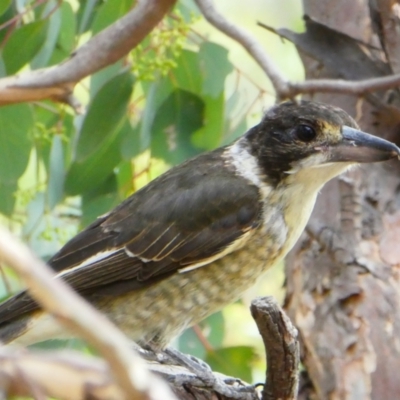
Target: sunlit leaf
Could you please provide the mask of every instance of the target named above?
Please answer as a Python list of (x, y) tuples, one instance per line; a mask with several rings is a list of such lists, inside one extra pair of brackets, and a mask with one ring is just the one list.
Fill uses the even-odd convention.
[(12, 0), (2, 0), (0, 3), (0, 15), (3, 15), (7, 10), (11, 4)]
[(184, 50), (181, 54), (177, 61), (177, 68), (171, 72), (171, 81), (173, 85), (179, 88), (196, 94), (200, 94), (202, 86), (202, 76), (199, 64), (199, 58), (198, 53), (188, 50)]
[(131, 0), (121, 0), (117, 1), (115, 0), (113, 1), (107, 1), (102, 4), (99, 8), (95, 18), (92, 24), (92, 30), (93, 34), (95, 34), (102, 30), (121, 17), (126, 14), (132, 5), (133, 1)]
[(221, 96), (224, 90), (226, 76), (233, 71), (233, 66), (228, 59), (228, 51), (226, 48), (214, 43), (207, 42), (203, 42), (200, 47), (199, 54), (200, 65), (203, 76), (203, 83), (202, 90), (203, 94), (208, 95), (215, 98)]
[(224, 129), (225, 125), (224, 120), (225, 115), (224, 112), (224, 105), (225, 105), (223, 92), (218, 97), (204, 96), (202, 98), (205, 103), (204, 120), (204, 124), (193, 136), (193, 143), (198, 147), (205, 150), (211, 150), (221, 145), (222, 140), (224, 133)]
[(201, 98), (189, 92), (177, 89), (164, 102), (157, 111), (152, 130), (152, 139), (151, 146), (152, 156), (162, 158), (172, 164), (177, 164), (192, 156), (199, 153), (200, 149), (196, 148), (192, 143), (191, 138), (192, 134), (203, 125), (204, 108), (204, 104)]
[(256, 358), (256, 354), (253, 347), (245, 346), (235, 346), (233, 347), (228, 347), (220, 348), (214, 351), (208, 352), (205, 360), (213, 370), (217, 371), (229, 376), (238, 377), (247, 382), (252, 382), (252, 364)]

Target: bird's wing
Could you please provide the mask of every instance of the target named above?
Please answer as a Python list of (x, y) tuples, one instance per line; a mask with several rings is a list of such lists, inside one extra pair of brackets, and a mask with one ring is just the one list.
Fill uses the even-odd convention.
[[(147, 286), (178, 271), (188, 270), (205, 265), (238, 247), (260, 223), (261, 205), (258, 188), (233, 173), (227, 175), (219, 156), (216, 160), (200, 157), (171, 170), (126, 200), (109, 214), (100, 218), (66, 244), (49, 262), (54, 270), (77, 291), (84, 295), (94, 293), (100, 295), (120, 294)], [(0, 305), (0, 321), (7, 320), (35, 308), (34, 303), (26, 294), (22, 293)]]

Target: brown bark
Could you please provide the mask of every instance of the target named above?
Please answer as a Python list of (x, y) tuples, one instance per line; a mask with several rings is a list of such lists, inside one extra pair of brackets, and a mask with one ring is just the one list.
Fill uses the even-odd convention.
[[(313, 387), (310, 397), (320, 399), (392, 399), (400, 397), (400, 382), (396, 372), (400, 367), (400, 285), (398, 269), (400, 262), (400, 236), (399, 165), (395, 161), (384, 165), (371, 165), (356, 169), (326, 186), (320, 196), (306, 232), (290, 256), (287, 263), (287, 285), (286, 310), (299, 330), (302, 346), (302, 359)], [(377, 2), (379, 23), (385, 27), (381, 35), (374, 34), (367, 2), (359, 2), (320, 0), (304, 0), (305, 13), (318, 21), (367, 43), (379, 44), (383, 39), (383, 50), (378, 56), (389, 61), (391, 69), (397, 72), (397, 54), (400, 50), (394, 39), (398, 23), (393, 7), (380, 12), (383, 1)], [(399, 104), (399, 96), (397, 92), (363, 100), (347, 95), (316, 95), (314, 99), (338, 105), (356, 117), (362, 129), (399, 143), (399, 110), (394, 104)], [(325, 69), (322, 62), (304, 57), (307, 77), (338, 78), (337, 72)]]

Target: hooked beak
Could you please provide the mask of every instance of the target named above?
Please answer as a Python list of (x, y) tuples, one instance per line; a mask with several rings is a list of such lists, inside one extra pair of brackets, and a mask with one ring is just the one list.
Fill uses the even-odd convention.
[(350, 162), (365, 163), (383, 161), (396, 157), (400, 157), (400, 149), (394, 144), (386, 140), (344, 125), (342, 131), (343, 138), (340, 142), (330, 148), (330, 161), (337, 162)]

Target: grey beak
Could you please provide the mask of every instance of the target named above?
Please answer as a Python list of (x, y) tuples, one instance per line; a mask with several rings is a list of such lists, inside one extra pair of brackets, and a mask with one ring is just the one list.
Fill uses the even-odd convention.
[(394, 144), (386, 140), (344, 125), (342, 129), (343, 140), (330, 148), (331, 152), (330, 161), (356, 162), (361, 163), (375, 162), (388, 160), (395, 157), (400, 157), (400, 149)]

